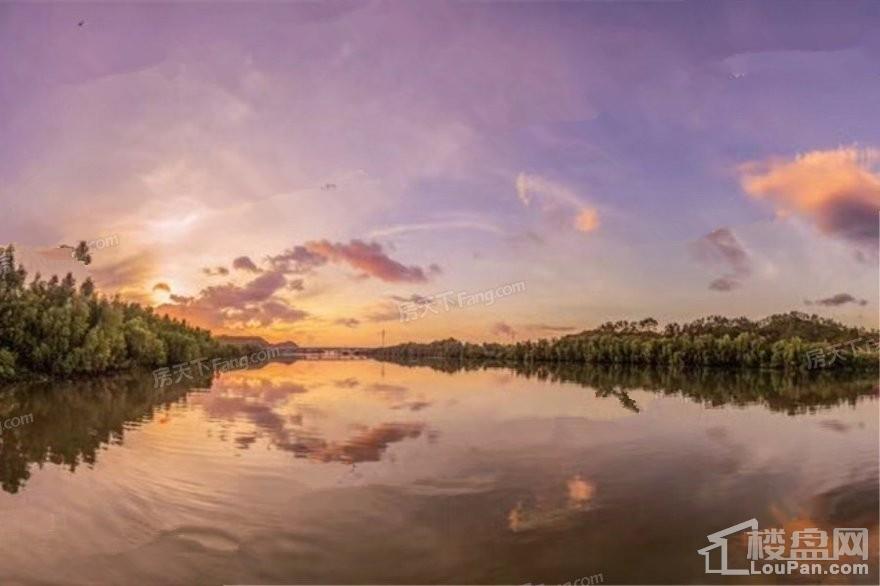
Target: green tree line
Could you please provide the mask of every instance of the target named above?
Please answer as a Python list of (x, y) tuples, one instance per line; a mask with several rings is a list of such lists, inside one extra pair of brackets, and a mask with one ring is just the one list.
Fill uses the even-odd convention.
[(157, 315), (150, 308), (99, 295), (91, 279), (87, 277), (78, 287), (71, 273), (62, 278), (54, 276), (44, 281), (38, 272), (29, 283), (26, 269), (21, 265), (15, 266), (14, 247), (0, 247), (0, 257), (4, 262), (0, 270), (0, 380), (42, 377), (64, 377), (73, 375), (103, 373), (139, 367), (151, 368), (182, 363), (198, 358), (230, 357), (237, 356), (248, 350), (220, 343), (213, 338), (208, 330), (190, 326), (186, 321)]
[(475, 344), (451, 338), (429, 343), (407, 343), (368, 352), (377, 358), (398, 359), (443, 358), (488, 360), (515, 363), (547, 362), (655, 365), (678, 367), (712, 366), (785, 369), (840, 368), (876, 369), (878, 365), (878, 332), (849, 327), (829, 319), (800, 312), (790, 312), (756, 320), (711, 316), (683, 324), (671, 323), (661, 329), (654, 318), (637, 321), (608, 322), (595, 329), (559, 338), (523, 341), (509, 344), (489, 343)]

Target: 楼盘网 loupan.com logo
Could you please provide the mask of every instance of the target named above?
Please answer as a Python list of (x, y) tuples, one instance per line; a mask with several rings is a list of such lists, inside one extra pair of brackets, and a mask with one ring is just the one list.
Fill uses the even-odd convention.
[(868, 575), (868, 563), (857, 563), (857, 559), (868, 560), (868, 530), (864, 528), (834, 528), (829, 537), (828, 531), (810, 527), (793, 531), (788, 536), (785, 529), (772, 528), (758, 529), (758, 520), (754, 518), (708, 535), (709, 545), (696, 551), (704, 557), (706, 573), (728, 575)]

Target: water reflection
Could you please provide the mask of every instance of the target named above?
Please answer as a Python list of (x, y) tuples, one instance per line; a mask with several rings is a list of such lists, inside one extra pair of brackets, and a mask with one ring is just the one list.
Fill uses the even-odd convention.
[[(325, 437), (327, 431), (323, 425), (310, 425), (310, 421), (320, 423), (329, 418), (320, 406), (295, 401), (296, 396), (310, 392), (305, 384), (274, 376), (271, 367), (266, 373), (254, 372), (225, 376), (216, 392), (192, 398), (192, 405), (201, 408), (209, 418), (234, 424), (244, 421), (251, 425), (245, 435), (239, 435), (235, 439), (240, 448), (246, 449), (260, 439), (265, 439), (273, 448), (288, 452), (299, 458), (322, 462), (338, 462), (348, 464), (379, 461), (390, 445), (408, 439), (417, 439), (427, 430), (424, 422), (385, 421), (371, 425), (358, 422), (349, 423), (345, 437), (334, 439)], [(362, 390), (379, 398), (394, 410), (411, 406), (406, 399), (411, 393), (405, 386), (374, 383), (363, 386)], [(351, 377), (341, 382), (334, 380), (334, 388), (353, 389), (362, 385)]]
[(564, 486), (558, 491), (544, 492), (532, 495), (530, 504), (520, 499), (508, 515), (508, 525), (510, 530), (514, 532), (541, 529), (559, 529), (561, 525), (576, 518), (577, 514), (587, 510), (595, 491), (595, 484), (582, 478), (580, 474), (576, 474), (565, 482)]
[[(878, 420), (875, 381), (870, 377), (789, 379), (774, 373), (699, 372), (690, 374), (606, 368), (538, 368), (518, 371), (459, 365), (430, 368), (379, 363), (303, 361), (229, 373), (195, 387), (153, 388), (150, 375), (8, 388), (0, 394), (0, 415), (34, 414), (34, 422), (3, 432), (0, 552), (0, 583), (561, 583), (602, 572), (606, 583), (707, 583), (699, 550), (710, 533), (756, 516), (762, 527), (868, 527), (872, 544), (877, 544)], [(876, 584), (877, 558), (871, 556), (872, 575), (861, 581)]]
[(744, 406), (755, 404), (763, 405), (774, 411), (782, 411), (794, 415), (844, 403), (854, 404), (860, 397), (877, 395), (879, 389), (876, 374), (832, 371), (807, 373), (751, 369), (707, 369), (681, 370), (661, 368), (646, 368), (623, 365), (534, 364), (516, 365), (464, 361), (423, 360), (395, 362), (405, 366), (424, 366), (447, 373), (468, 372), (498, 368), (510, 369), (518, 375), (547, 382), (568, 382), (594, 388), (598, 397), (615, 397), (627, 409), (638, 412), (639, 408), (627, 392), (634, 390), (648, 390), (670, 395), (680, 395), (704, 404), (717, 407), (728, 405)]
[(0, 414), (33, 414), (33, 422), (11, 429), (3, 429), (0, 438), (0, 478), (3, 490), (12, 493), (16, 493), (30, 476), (30, 465), (48, 463), (63, 466), (74, 473), (81, 464), (94, 465), (102, 445), (122, 443), (125, 430), (150, 420), (169, 406), (183, 400), (187, 393), (210, 387), (210, 380), (195, 380), (187, 386), (167, 387), (161, 390), (155, 389), (149, 373), (64, 382), (21, 384), (0, 388)]
[[(276, 448), (311, 461), (353, 463), (379, 461), (390, 444), (422, 436), (430, 428), (422, 421), (379, 421), (374, 424), (350, 423), (346, 438), (327, 439), (323, 431), (303, 422), (328, 417), (313, 405), (290, 409), (291, 400), (310, 391), (306, 383), (280, 376), (275, 364), (266, 369), (225, 374), (218, 389), (186, 397), (194, 391), (212, 389), (210, 379), (155, 390), (149, 376), (130, 375), (57, 383), (21, 384), (5, 388), (0, 395), (0, 414), (34, 413), (34, 423), (2, 431), (0, 450), (0, 474), (3, 490), (15, 494), (30, 476), (30, 464), (53, 463), (75, 471), (80, 464), (95, 464), (101, 445), (122, 443), (125, 430), (158, 417), (158, 424), (168, 423), (167, 407), (178, 402), (199, 407), (210, 419), (229, 422), (248, 421), (253, 427), (233, 437), (236, 446), (244, 451), (264, 437)], [(844, 403), (853, 405), (861, 397), (877, 395), (877, 384), (873, 377), (830, 373), (801, 377), (774, 371), (741, 371), (705, 370), (693, 372), (615, 367), (564, 365), (522, 366), (513, 371), (517, 376), (540, 381), (573, 383), (594, 390), (596, 398), (614, 398), (626, 409), (638, 414), (640, 408), (630, 394), (639, 389), (667, 395), (679, 395), (702, 404), (718, 407), (730, 404), (740, 406), (757, 404), (790, 414), (810, 412)], [(383, 381), (363, 381), (351, 376), (319, 383), (343, 390), (362, 392), (379, 400), (392, 412), (421, 413), (435, 402), (402, 384)], [(451, 373), (481, 371), (491, 367), (485, 364), (431, 361), (407, 364)], [(819, 425), (842, 434), (852, 425), (828, 418)], [(494, 370), (500, 385), (510, 380), (504, 371)], [(217, 436), (227, 440), (226, 432)]]

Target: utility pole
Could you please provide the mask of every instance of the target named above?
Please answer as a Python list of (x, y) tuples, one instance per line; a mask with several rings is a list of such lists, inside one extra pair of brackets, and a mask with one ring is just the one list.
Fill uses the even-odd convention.
[(383, 328), (381, 332), (381, 347), (384, 348), (385, 344), (385, 329)]

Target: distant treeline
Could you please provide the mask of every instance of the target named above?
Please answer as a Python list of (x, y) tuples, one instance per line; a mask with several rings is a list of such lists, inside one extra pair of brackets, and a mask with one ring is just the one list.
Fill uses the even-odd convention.
[(377, 358), (391, 359), (448, 358), (463, 360), (487, 360), (514, 363), (536, 363), (545, 362), (652, 365), (680, 367), (713, 366), (787, 369), (818, 368), (878, 368), (878, 332), (845, 326), (832, 320), (799, 312), (791, 312), (753, 321), (746, 318), (706, 317), (684, 324), (671, 323), (660, 329), (657, 320), (649, 318), (636, 322), (626, 321), (608, 322), (595, 329), (555, 339), (544, 339), (506, 344), (493, 343), (473, 344), (451, 338), (424, 344), (409, 343), (373, 350), (368, 353)]
[(182, 363), (198, 358), (229, 358), (245, 353), (249, 349), (222, 344), (213, 339), (209, 331), (191, 326), (185, 322), (154, 314), (152, 309), (99, 296), (89, 277), (78, 288), (70, 272), (61, 280), (56, 275), (45, 281), (38, 274), (27, 284), (27, 273), (23, 266), (15, 267), (13, 246), (0, 247), (0, 256), (5, 262), (0, 268), (0, 380), (41, 377), (63, 377), (72, 375), (102, 373), (138, 367), (151, 368)]

